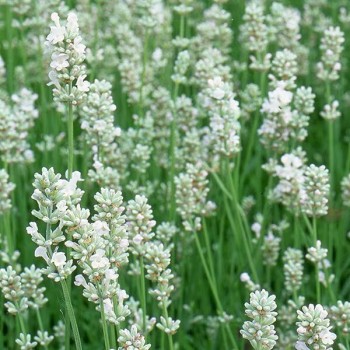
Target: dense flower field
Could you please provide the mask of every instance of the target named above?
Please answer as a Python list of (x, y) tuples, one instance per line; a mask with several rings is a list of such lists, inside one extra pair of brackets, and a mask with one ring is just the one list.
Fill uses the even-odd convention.
[(0, 349), (129, 350), (166, 349), (281, 350), (350, 350), (350, 77), (350, 2), (346, 0), (0, 0)]

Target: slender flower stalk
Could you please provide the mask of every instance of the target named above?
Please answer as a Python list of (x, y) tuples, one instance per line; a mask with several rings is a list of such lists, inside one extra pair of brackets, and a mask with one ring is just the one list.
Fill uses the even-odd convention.
[(141, 302), (143, 313), (143, 331), (146, 335), (146, 319), (147, 313), (146, 294), (145, 280), (144, 267), (144, 261), (143, 256), (140, 256), (140, 294)]
[(61, 285), (65, 301), (68, 314), (73, 333), (73, 336), (75, 340), (75, 345), (77, 350), (82, 350), (82, 345), (81, 341), (78, 327), (74, 311), (71, 300), (70, 293), (67, 283), (64, 279), (62, 282), (61, 280)]
[[(73, 110), (73, 106), (71, 102), (68, 102), (68, 116), (67, 121), (68, 141), (68, 179), (71, 179), (73, 171), (74, 165), (74, 127)], [(72, 88), (72, 87), (70, 82), (69, 89), (69, 95), (71, 94)]]
[(108, 331), (106, 319), (103, 302), (102, 300), (100, 304), (101, 314), (101, 319), (103, 331), (105, 347), (106, 350), (109, 350), (110, 348), (110, 343)]

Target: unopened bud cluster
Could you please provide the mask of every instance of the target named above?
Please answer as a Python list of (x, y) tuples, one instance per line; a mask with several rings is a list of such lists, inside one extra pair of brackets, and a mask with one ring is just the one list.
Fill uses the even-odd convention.
[(276, 320), (277, 312), (273, 310), (277, 308), (274, 295), (269, 295), (266, 290), (261, 290), (250, 294), (250, 303), (245, 303), (246, 315), (253, 320), (244, 322), (241, 333), (244, 338), (249, 340), (253, 348), (257, 350), (263, 348), (272, 350), (276, 344), (277, 337), (274, 325)]

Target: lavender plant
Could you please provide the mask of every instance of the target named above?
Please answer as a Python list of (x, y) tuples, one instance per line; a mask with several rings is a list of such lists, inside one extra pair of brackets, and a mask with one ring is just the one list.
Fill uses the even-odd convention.
[(349, 267), (350, 263), (350, 152), (348, 111), (350, 106), (349, 60), (350, 8), (346, 0), (264, 1), (137, 0), (109, 1), (68, 0), (0, 1), (0, 349), (92, 350), (155, 349), (291, 350), (350, 349)]

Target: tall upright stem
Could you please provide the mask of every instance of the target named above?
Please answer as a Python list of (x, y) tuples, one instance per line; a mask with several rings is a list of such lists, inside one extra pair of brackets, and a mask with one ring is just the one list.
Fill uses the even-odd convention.
[[(176, 138), (176, 107), (174, 107), (172, 123), (171, 121), (170, 147), (170, 172), (169, 176), (170, 186), (170, 204), (169, 217), (170, 221), (174, 221), (175, 219), (175, 184), (174, 180), (175, 176), (175, 160)], [(179, 85), (175, 83), (173, 102), (174, 100), (174, 106), (177, 98)]]
[(8, 250), (10, 254), (12, 254), (14, 250), (13, 236), (12, 238), (11, 225), (10, 215), (9, 211), (6, 211), (3, 215), (4, 228), (6, 235)]
[(330, 120), (328, 123), (328, 127), (329, 155), (329, 159), (330, 177), (331, 193), (330, 200), (332, 206), (333, 196), (332, 194), (334, 190), (335, 177), (334, 158), (334, 121)]
[[(223, 314), (224, 310), (218, 294), (218, 290), (215, 281), (211, 275), (210, 270), (206, 262), (201, 246), (199, 238), (197, 232), (194, 232), (195, 240), (197, 248), (198, 254), (199, 252), (201, 262), (203, 267), (210, 287), (219, 313), (220, 315)], [(234, 337), (230, 328), (227, 323), (226, 325), (225, 323), (225, 328), (232, 344), (234, 348), (234, 349), (238, 350), (238, 347)]]
[[(68, 131), (68, 179), (71, 179), (72, 174), (73, 170), (74, 160), (74, 131), (73, 116), (73, 112), (72, 103), (69, 103), (68, 106), (68, 120), (67, 118), (68, 123), (67, 127)], [(71, 89), (71, 84), (70, 86), (70, 91)]]
[(61, 283), (63, 293), (65, 301), (67, 313), (69, 318), (69, 322), (71, 325), (75, 342), (76, 350), (82, 350), (82, 346), (78, 327), (71, 300), (70, 293), (68, 287), (68, 286), (65, 280), (62, 280)]
[[(319, 304), (321, 301), (321, 293), (320, 286), (319, 271), (319, 267), (317, 261), (316, 263), (316, 295), (317, 303)], [(317, 242), (317, 228), (316, 217), (313, 217), (313, 222), (312, 226), (313, 232), (313, 237), (314, 245), (316, 248)]]
[[(37, 307), (36, 312), (36, 314), (40, 330), (44, 333), (44, 327), (41, 316), (40, 311)], [(43, 346), (45, 350), (48, 350), (48, 346), (46, 345)]]
[[(169, 220), (174, 222), (176, 213), (175, 212), (175, 185), (174, 181), (175, 173), (175, 161), (176, 139), (177, 117), (176, 112), (176, 108), (175, 104), (178, 96), (179, 90), (179, 83), (175, 83), (173, 93), (173, 104), (174, 102), (173, 118), (171, 123), (170, 146), (169, 156), (170, 158), (170, 169), (169, 173), (170, 191), (170, 199), (169, 204), (170, 208), (169, 213)], [(181, 38), (185, 36), (185, 18), (182, 14), (180, 17), (180, 31), (179, 35)]]
[(234, 206), (234, 211), (236, 214), (236, 220), (232, 219), (232, 214), (229, 207), (227, 213), (229, 217), (229, 221), (232, 227), (233, 233), (237, 232), (236, 231), (236, 225), (233, 223), (238, 221), (239, 229), (241, 232), (241, 236), (243, 240), (244, 248), (245, 249), (249, 265), (256, 283), (259, 283), (258, 275), (253, 261), (250, 242), (248, 239), (247, 235), (249, 231), (247, 228), (248, 226), (246, 222), (242, 222), (245, 220), (245, 215), (242, 209), (239, 204), (235, 187), (232, 180), (230, 168), (228, 162), (226, 162), (226, 171), (228, 175), (228, 183), (232, 199), (232, 202)]
[(101, 311), (102, 325), (104, 338), (105, 346), (106, 350), (110, 350), (110, 344), (108, 330), (105, 313), (103, 302), (102, 298), (100, 304)]
[(7, 78), (8, 90), (11, 95), (12, 94), (14, 90), (14, 67), (13, 46), (13, 37), (12, 18), (12, 14), (11, 5), (6, 6), (5, 26), (6, 24), (6, 33), (8, 41), (7, 58), (7, 62), (8, 80)]
[[(168, 334), (169, 346), (169, 350), (174, 350), (173, 340), (172, 338), (172, 334)], [(163, 301), (163, 313), (165, 318), (168, 319), (168, 314), (167, 307)]]
[(142, 62), (141, 84), (140, 86), (139, 93), (139, 118), (143, 117), (144, 111), (143, 104), (144, 100), (144, 96), (143, 93), (146, 77), (146, 68), (148, 59), (148, 55), (149, 35), (146, 29), (145, 35), (143, 51)]
[(143, 256), (140, 256), (140, 289), (141, 297), (140, 295), (141, 300), (141, 304), (143, 315), (143, 330), (145, 338), (146, 338), (146, 317), (147, 313), (146, 306), (146, 293), (145, 284), (144, 265), (144, 261)]
[[(67, 131), (68, 133), (68, 179), (71, 179), (73, 170), (74, 162), (74, 126), (73, 111), (73, 107), (72, 102), (69, 102), (68, 105)], [(66, 350), (70, 350), (70, 329), (71, 317), (69, 313), (68, 307), (66, 307), (65, 318), (66, 316), (65, 333), (65, 344)], [(65, 283), (67, 288), (67, 292), (70, 298), (71, 284), (71, 280), (70, 275)], [(70, 81), (69, 88), (69, 95), (71, 94), (72, 88), (72, 84)], [(67, 253), (68, 259), (70, 255), (70, 250), (68, 247)], [(73, 323), (71, 326), (73, 327)], [(74, 310), (73, 313), (74, 316)], [(74, 329), (73, 332), (74, 334)]]

